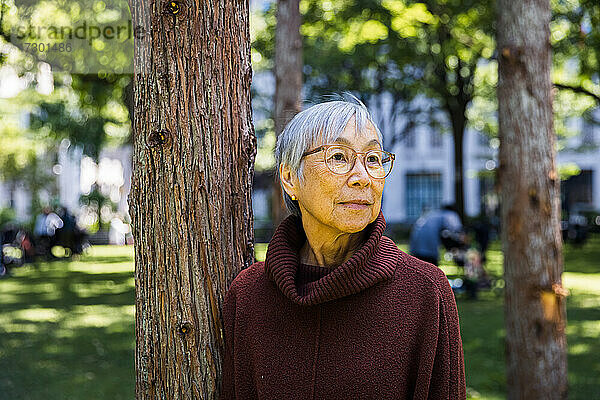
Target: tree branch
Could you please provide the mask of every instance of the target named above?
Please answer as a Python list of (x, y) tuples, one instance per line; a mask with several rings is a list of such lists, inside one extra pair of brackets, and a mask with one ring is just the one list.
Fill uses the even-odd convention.
[(558, 89), (567, 90), (574, 91), (572, 92), (583, 94), (589, 96), (593, 98), (599, 103), (600, 103), (600, 95), (594, 93), (580, 86), (573, 86), (562, 84), (556, 83), (552, 84)]

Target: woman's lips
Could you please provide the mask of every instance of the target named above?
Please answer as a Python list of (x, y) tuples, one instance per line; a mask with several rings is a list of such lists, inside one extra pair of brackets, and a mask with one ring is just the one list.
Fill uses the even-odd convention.
[(348, 207), (347, 208), (360, 210), (361, 209), (366, 209), (370, 207), (372, 205), (368, 204), (356, 203), (349, 202), (347, 203), (342, 203), (341, 202), (342, 206)]

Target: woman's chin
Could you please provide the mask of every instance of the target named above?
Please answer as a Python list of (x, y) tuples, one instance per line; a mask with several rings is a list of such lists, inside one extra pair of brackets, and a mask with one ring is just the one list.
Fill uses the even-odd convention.
[(369, 218), (357, 218), (355, 219), (350, 219), (343, 222), (338, 220), (338, 229), (346, 233), (355, 233), (360, 232), (366, 228), (369, 223)]

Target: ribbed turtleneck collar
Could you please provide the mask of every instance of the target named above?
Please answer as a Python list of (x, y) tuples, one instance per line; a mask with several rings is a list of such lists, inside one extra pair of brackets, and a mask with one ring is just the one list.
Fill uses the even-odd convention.
[(296, 277), (300, 260), (299, 253), (306, 240), (300, 217), (290, 216), (283, 220), (276, 230), (269, 244), (265, 261), (265, 269), (268, 275), (275, 283), (285, 296), (297, 304), (306, 306), (319, 304), (357, 293), (393, 276), (394, 271), (399, 255), (399, 250), (392, 240), (382, 235), (386, 226), (386, 222), (381, 211), (376, 220), (365, 228), (368, 233), (368, 238), (360, 248), (354, 252), (350, 259), (335, 268), (325, 276), (302, 287), (301, 292), (296, 283)]

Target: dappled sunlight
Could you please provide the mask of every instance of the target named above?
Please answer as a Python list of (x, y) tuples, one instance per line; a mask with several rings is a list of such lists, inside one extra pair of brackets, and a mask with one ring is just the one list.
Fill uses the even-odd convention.
[(12, 313), (12, 318), (19, 320), (26, 320), (34, 322), (44, 321), (55, 322), (59, 319), (61, 314), (58, 310), (54, 309), (40, 308), (29, 309), (14, 311)]
[[(0, 379), (0, 388), (30, 399), (61, 398), (97, 398), (128, 399), (133, 397), (134, 378), (135, 318), (135, 289), (132, 247), (98, 246), (78, 260), (47, 263), (15, 269), (13, 276), (0, 281), (0, 333), (4, 334), (0, 346), (0, 369), (7, 372)], [(569, 383), (577, 386), (577, 392), (570, 397), (575, 399), (589, 392), (591, 399), (598, 385), (594, 380), (600, 373), (600, 364), (596, 356), (600, 351), (600, 272), (592, 274), (587, 253), (596, 251), (586, 247), (586, 251), (578, 253), (569, 247), (565, 252), (567, 272), (563, 276), (565, 285), (572, 294), (567, 297), (568, 319), (567, 333), (569, 364)], [(504, 291), (499, 287), (491, 291), (482, 291), (478, 300), (470, 301), (458, 296), (457, 301), (460, 317), (469, 399), (503, 399), (506, 385), (504, 369), (505, 332), (503, 311)], [(489, 273), (496, 278), (502, 277), (502, 254), (496, 241), (487, 253)], [(259, 243), (255, 245), (256, 260), (264, 260), (267, 244)], [(460, 269), (450, 263), (444, 263), (441, 268), (449, 275), (460, 273)]]
[[(598, 385), (597, 377), (600, 373), (600, 362), (597, 356), (600, 351), (600, 267), (600, 236), (595, 235), (582, 247), (575, 247), (567, 244), (564, 249), (565, 269), (563, 280), (564, 287), (569, 289), (570, 294), (567, 298), (567, 332), (569, 384), (571, 388), (570, 399), (590, 399), (597, 395)], [(457, 301), (465, 359), (465, 368), (469, 399), (504, 399), (506, 387), (505, 366), (505, 343), (506, 331), (504, 325), (503, 255), (500, 241), (492, 242), (487, 254), (486, 272), (492, 277), (493, 291), (480, 291), (478, 300), (470, 301), (459, 295)], [(461, 275), (461, 269), (451, 262), (442, 259), (440, 267), (449, 277)], [(406, 252), (408, 246), (401, 242), (397, 247)]]
[(75, 272), (81, 272), (89, 274), (95, 274), (118, 273), (129, 272), (133, 273), (133, 267), (134, 269), (133, 261), (128, 261), (116, 263), (112, 263), (108, 265), (104, 264), (94, 264), (90, 265), (88, 261), (80, 261), (76, 262), (73, 262), (68, 265), (68, 270)]
[(133, 320), (135, 315), (135, 308), (133, 305), (129, 306), (110, 306), (95, 305), (91, 306), (76, 306), (70, 311), (69, 316), (63, 323), (63, 328), (70, 329), (88, 327), (107, 327), (114, 324), (121, 324), (129, 322)]
[(568, 349), (568, 353), (574, 355), (584, 354), (589, 352), (591, 350), (591, 346), (583, 343), (575, 343), (577, 344), (570, 345)]
[(592, 275), (584, 273), (564, 272), (563, 275), (563, 285), (570, 290), (576, 291), (579, 294), (583, 293), (594, 294), (600, 295), (600, 275)]
[(99, 296), (105, 294), (117, 294), (129, 291), (130, 290), (135, 287), (135, 279), (132, 277), (118, 283), (112, 280), (93, 282), (75, 283), (71, 285), (72, 290), (78, 293), (79, 297), (86, 297)]
[(254, 247), (255, 253), (255, 257), (256, 261), (264, 261), (266, 257), (267, 247), (268, 247), (268, 243), (255, 243)]
[(133, 263), (133, 247), (95, 246), (78, 260), (65, 260), (48, 263), (44, 262), (15, 269), (13, 275), (0, 281), (0, 301), (3, 311), (0, 315), (0, 369), (5, 372), (0, 376), (0, 389), (2, 393), (11, 393), (14, 398), (44, 399), (49, 398), (91, 398), (130, 399), (134, 397), (134, 352), (135, 344), (134, 325), (135, 321)]
[(580, 338), (589, 338), (598, 339), (599, 337), (598, 333), (600, 332), (600, 320), (593, 321), (569, 321), (567, 328), (567, 335), (576, 335)]

